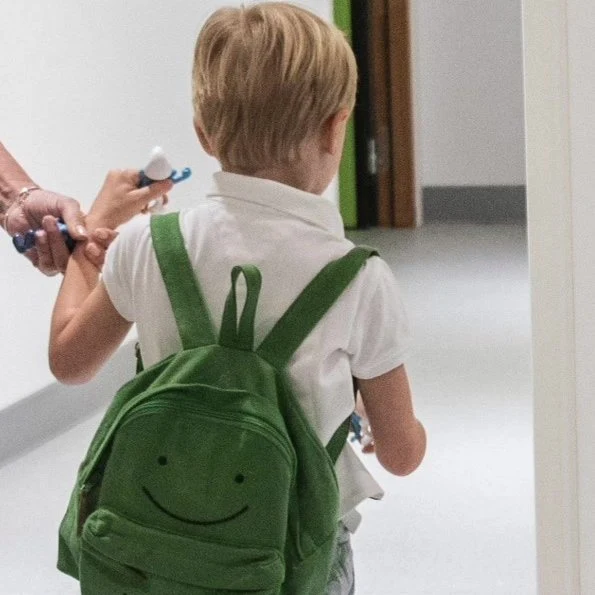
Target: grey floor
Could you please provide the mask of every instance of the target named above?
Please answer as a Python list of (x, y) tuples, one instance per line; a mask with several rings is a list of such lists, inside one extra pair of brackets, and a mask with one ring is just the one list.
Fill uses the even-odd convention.
[[(388, 493), (382, 502), (366, 502), (361, 508), (365, 520), (353, 540), (359, 595), (535, 595), (534, 509), (528, 277), (524, 229), (519, 226), (486, 226), (432, 224), (415, 231), (376, 231), (351, 233), (353, 240), (377, 246), (400, 280), (414, 329), (415, 345), (408, 365), (418, 414), (426, 426), (429, 438), (428, 456), (419, 471), (407, 478), (390, 477), (371, 458), (365, 457)], [(100, 418), (96, 416), (0, 470), (0, 595), (68, 595), (78, 593), (75, 582), (55, 571), (56, 533), (80, 458)]]

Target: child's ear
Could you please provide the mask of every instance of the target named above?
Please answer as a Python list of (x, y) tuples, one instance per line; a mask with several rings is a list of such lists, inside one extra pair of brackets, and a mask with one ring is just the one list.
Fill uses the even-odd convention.
[(342, 152), (345, 136), (346, 127), (351, 113), (347, 108), (343, 108), (330, 117), (328, 119), (323, 128), (323, 148), (332, 155), (335, 155)]
[(194, 123), (194, 127), (200, 143), (203, 148), (208, 155), (213, 156), (215, 155), (211, 147), (211, 145), (201, 125), (195, 120)]

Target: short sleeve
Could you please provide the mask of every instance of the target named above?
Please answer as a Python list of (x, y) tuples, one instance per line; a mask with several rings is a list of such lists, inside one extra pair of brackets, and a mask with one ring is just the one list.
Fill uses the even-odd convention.
[(361, 274), (359, 298), (348, 350), (350, 357), (352, 375), (358, 378), (369, 379), (382, 375), (403, 364), (409, 350), (411, 340), (409, 324), (399, 288), (393, 273), (385, 262), (377, 257), (371, 257)]
[(120, 315), (131, 323), (135, 320), (131, 282), (132, 263), (131, 258), (135, 251), (130, 248), (133, 241), (134, 226), (127, 225), (122, 227), (118, 236), (108, 249), (102, 271), (102, 280), (112, 303)]

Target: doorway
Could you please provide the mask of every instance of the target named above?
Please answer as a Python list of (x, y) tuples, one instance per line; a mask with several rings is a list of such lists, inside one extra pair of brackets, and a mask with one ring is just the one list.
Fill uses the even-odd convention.
[(335, 0), (335, 20), (350, 38), (357, 61), (359, 74), (358, 93), (351, 129), (348, 134), (345, 154), (340, 174), (340, 205), (346, 227), (364, 229), (370, 227), (397, 228), (413, 228), (421, 223), (421, 197), (419, 181), (415, 171), (414, 112), (410, 10), (410, 0)]

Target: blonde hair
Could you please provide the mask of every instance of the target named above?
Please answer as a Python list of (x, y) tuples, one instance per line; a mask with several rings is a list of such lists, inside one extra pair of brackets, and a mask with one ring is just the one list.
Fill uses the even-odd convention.
[(285, 165), (298, 157), (302, 143), (320, 132), (327, 119), (343, 108), (353, 109), (356, 94), (357, 68), (353, 52), (341, 31), (305, 9), (282, 2), (267, 2), (239, 8), (221, 8), (211, 15), (200, 32), (195, 49), (193, 72), (193, 103), (195, 120), (204, 132), (215, 155), (223, 163), (249, 175), (264, 166)]

